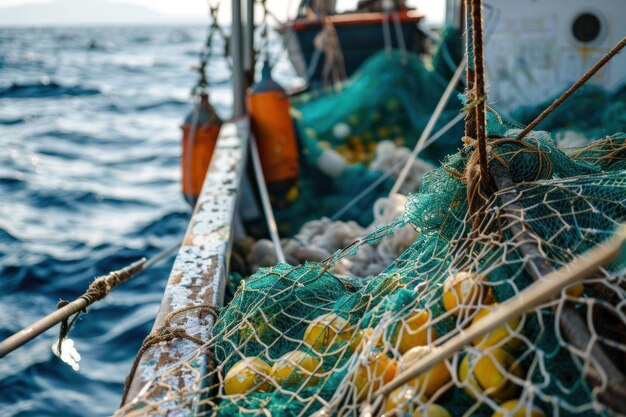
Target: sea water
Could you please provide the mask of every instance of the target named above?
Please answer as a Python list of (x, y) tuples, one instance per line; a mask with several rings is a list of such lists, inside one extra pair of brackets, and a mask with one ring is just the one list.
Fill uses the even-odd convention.
[[(94, 278), (145, 256), (152, 256), (181, 240), (192, 212), (180, 194), (180, 124), (191, 107), (189, 93), (198, 76), (190, 69), (198, 63), (198, 54), (207, 32), (204, 27), (104, 27), (94, 28), (0, 28), (0, 340), (55, 310), (58, 299), (72, 299), (82, 294)], [(0, 360), (0, 416), (104, 416), (116, 411), (129, 368), (143, 340), (152, 327), (174, 256), (120, 286), (106, 299), (90, 307), (70, 334), (82, 359), (78, 373), (54, 356), (50, 347), (58, 333), (58, 326)], [(210, 60), (211, 100), (222, 117), (229, 117), (232, 100), (229, 68), (223, 56), (223, 44), (218, 37), (213, 46), (214, 57)]]

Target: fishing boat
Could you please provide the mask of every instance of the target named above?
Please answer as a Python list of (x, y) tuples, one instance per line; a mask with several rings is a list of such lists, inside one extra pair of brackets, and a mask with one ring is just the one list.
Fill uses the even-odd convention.
[(426, 53), (426, 34), (418, 27), (423, 17), (417, 10), (396, 10), (385, 12), (353, 12), (329, 15), (324, 17), (316, 15), (312, 18), (304, 15), (279, 27), (278, 31), (282, 36), (291, 61), (298, 75), (306, 79), (310, 85), (320, 84), (323, 80), (324, 64), (332, 51), (325, 52), (322, 45), (321, 30), (325, 24), (333, 28), (336, 32), (345, 67), (345, 75), (350, 76), (370, 57), (382, 49), (403, 49), (418, 54)]
[[(249, 316), (223, 313), (229, 312), (233, 303), (245, 301), (245, 289), (238, 288), (235, 294), (229, 296), (230, 305), (217, 316), (215, 308), (222, 306), (227, 292), (229, 270), (232, 266), (233, 242), (242, 231), (242, 218), (246, 219), (245, 211), (250, 208), (249, 203), (240, 203), (245, 200), (247, 160), (251, 157), (258, 164), (257, 145), (250, 147), (250, 141), (255, 141), (250, 119), (246, 116), (243, 95), (243, 74), (240, 57), (246, 45), (244, 40), (250, 38), (241, 32), (245, 24), (235, 22), (233, 26), (233, 37), (240, 42), (233, 45), (234, 63), (235, 112), (238, 117), (223, 125), (215, 148), (210, 166), (182, 247), (176, 260), (154, 328), (157, 344), (149, 343), (147, 348), (141, 351), (124, 403), (122, 414), (134, 415), (134, 410), (139, 413), (147, 407), (155, 407), (158, 412), (170, 415), (189, 414), (205, 411), (210, 414), (221, 410), (229, 415), (237, 410), (244, 413), (256, 410), (278, 410), (271, 407), (272, 401), (285, 406), (285, 399), (277, 395), (268, 397), (269, 403), (255, 403), (255, 397), (249, 397), (254, 389), (239, 391), (235, 388), (228, 390), (229, 378), (233, 377), (223, 366), (239, 367), (239, 377), (243, 385), (279, 384), (275, 377), (268, 382), (261, 382), (255, 379), (254, 373), (261, 375), (280, 375), (275, 372), (276, 363), (272, 368), (263, 360), (250, 358), (250, 351), (245, 351), (246, 341), (242, 341), (243, 333), (248, 339), (256, 337), (261, 346), (266, 346), (264, 352), (270, 352), (273, 346), (264, 333), (273, 332), (276, 324), (269, 314), (278, 302), (269, 294), (265, 295), (275, 302), (263, 304), (258, 297), (252, 298), (247, 302), (259, 302), (270, 310), (256, 310)], [(579, 77), (597, 55), (609, 49), (620, 38), (610, 18), (616, 4), (607, 5), (605, 9), (588, 10), (584, 4), (552, 6), (542, 5), (522, 5), (517, 2), (507, 2), (497, 7), (486, 5), (487, 14), (485, 26), (490, 38), (487, 46), (486, 71), (492, 83), (489, 93), (502, 108), (503, 114), (515, 113), (514, 109), (531, 105), (538, 107), (548, 97), (552, 97), (568, 87), (573, 78)], [(345, 397), (350, 390), (362, 401), (361, 393), (355, 391), (361, 383), (370, 388), (369, 395), (389, 383), (383, 371), (375, 368), (393, 360), (385, 356), (382, 360), (377, 351), (376, 343), (371, 342), (364, 348), (356, 348), (356, 352), (369, 349), (375, 355), (369, 357), (372, 365), (366, 369), (366, 376), (359, 376), (360, 368), (356, 365), (356, 380), (346, 376), (338, 391), (349, 391), (343, 396), (336, 394), (323, 400), (316, 397), (312, 400), (303, 393), (304, 399), (292, 400), (307, 404), (302, 410), (307, 410), (307, 406), (317, 407), (317, 416), (326, 413), (357, 413), (358, 408), (350, 408)], [(376, 50), (384, 49), (384, 44), (367, 42), (370, 49), (353, 48), (354, 56), (350, 55), (353, 47), (346, 41), (370, 24), (379, 26), (383, 17), (379, 14), (332, 16), (330, 20), (336, 29), (346, 57), (348, 74), (356, 71), (355, 81), (351, 81), (353, 86), (361, 76), (357, 67)], [(308, 74), (309, 79), (319, 79), (319, 68), (314, 65), (315, 71), (306, 73), (305, 68), (310, 68), (314, 53), (312, 38), (321, 25), (319, 20), (296, 20), (281, 28), (283, 35), (293, 30), (297, 34), (292, 43), (288, 43), (292, 60), (301, 75)], [(373, 339), (387, 337), (385, 333), (378, 333), (380, 326), (373, 328), (362, 326), (358, 334), (346, 330), (351, 315), (345, 315), (313, 319), (310, 315), (304, 321), (310, 326), (300, 325), (307, 330), (302, 340), (309, 341), (309, 349), (316, 349), (316, 341), (310, 341), (312, 333), (342, 340), (341, 334), (345, 331), (349, 340), (365, 340), (367, 331), (371, 331)], [(282, 275), (299, 282), (308, 272), (300, 270), (317, 271), (318, 265), (323, 268), (315, 275), (324, 285), (333, 286), (325, 275), (324, 270), (347, 255), (344, 250), (331, 255), (328, 259), (316, 259), (321, 264), (308, 264), (304, 267), (290, 267), (283, 264), (260, 271), (248, 283), (247, 278), (239, 285), (254, 285), (273, 274), (279, 276), (279, 281), (274, 281), (264, 290), (262, 286), (257, 290), (270, 292), (278, 284)], [(463, 300), (458, 298), (458, 294), (450, 296), (446, 295), (458, 285), (469, 285), (470, 291), (476, 291), (479, 286), (475, 273), (458, 272), (444, 289), (444, 309), (453, 312)], [(594, 77), (591, 82), (609, 89), (617, 86), (619, 80), (623, 80), (626, 56), (622, 54), (613, 59), (610, 72), (605, 66), (604, 73)], [(297, 377), (306, 379), (306, 375), (312, 375), (317, 364), (307, 353), (312, 351), (304, 349), (300, 359), (274, 359), (286, 366), (291, 365), (292, 372), (297, 374), (298, 364), (309, 370)], [(530, 248), (530, 253), (525, 253), (516, 261), (508, 260), (520, 268), (538, 268), (543, 275), (552, 273), (553, 267), (534, 259)], [(247, 360), (248, 367), (242, 367), (241, 363), (233, 365), (234, 361), (213, 349), (226, 349), (219, 338), (227, 340), (245, 350), (233, 356)], [(599, 407), (622, 407), (612, 394), (592, 398), (590, 402)], [(406, 326), (409, 335), (422, 323), (423, 317), (414, 325), (410, 316), (386, 322), (390, 326)], [(384, 227), (354, 241), (357, 246), (377, 241), (390, 230)], [(401, 285), (389, 276), (382, 279), (379, 274), (378, 290), (387, 294), (389, 289)], [(462, 12), (459, 2), (450, 2), (453, 10), (448, 12), (449, 22), (453, 24), (464, 21), (460, 16)], [(180, 338), (158, 338), (164, 328), (180, 330), (190, 337)], [(519, 74), (519, 63), (532, 58), (543, 59), (540, 66), (528, 65), (526, 74)], [(339, 132), (338, 136), (344, 138), (344, 144), (334, 149), (344, 148), (344, 152), (338, 151), (346, 159), (350, 159), (348, 148), (353, 137)], [(358, 285), (368, 285), (338, 276), (345, 291), (352, 293)], [(518, 400), (504, 403), (508, 410), (531, 409), (530, 405)], [(412, 336), (407, 336), (408, 347), (403, 347), (401, 340), (396, 347), (402, 353), (409, 351), (411, 346), (421, 345)], [(519, 177), (512, 183), (499, 178), (501, 193), (506, 202), (506, 188), (522, 181)], [(266, 214), (280, 212), (281, 208), (275, 204), (272, 210), (269, 199), (257, 204), (264, 207)], [(509, 353), (498, 351), (498, 360), (503, 361), (500, 366), (511, 366), (509, 362), (513, 360)], [(280, 248), (281, 242), (275, 234), (276, 226), (271, 220), (269, 224), (275, 249)], [(403, 14), (405, 27), (412, 26), (422, 17)], [(458, 265), (454, 268), (439, 268), (442, 279), (453, 271), (469, 267)], [(386, 390), (386, 395), (391, 395), (383, 408), (401, 402), (393, 397), (398, 392)], [(509, 341), (511, 335), (510, 328), (520, 326), (519, 321), (510, 322), (502, 337)], [(484, 393), (471, 387), (464, 390), (475, 398), (487, 398)], [(442, 387), (450, 387), (449, 377), (444, 376), (442, 383), (432, 389), (436, 391)], [(562, 67), (577, 62), (576, 70), (570, 67), (572, 73), (563, 74)], [(240, 392), (244, 395), (233, 403), (228, 402), (229, 394), (236, 394)], [(539, 407), (533, 406), (531, 415), (546, 415)], [(530, 29), (524, 25), (531, 17), (538, 27)], [(436, 336), (422, 334), (427, 344), (433, 343)], [(361, 403), (379, 410), (382, 405), (365, 401)], [(300, 137), (300, 152), (305, 152), (307, 141)], [(233, 7), (234, 16), (242, 15), (238, 5), (235, 1)], [(507, 367), (507, 372), (521, 377), (521, 371)], [(548, 49), (534, 51), (529, 55), (529, 49), (533, 45)], [(399, 362), (402, 371), (409, 372), (412, 368)], [(458, 82), (449, 74), (448, 80), (453, 87)], [(492, 396), (500, 402), (511, 395)], [(582, 297), (582, 289), (577, 287), (572, 293)], [(546, 37), (555, 35), (557, 28), (560, 35), (548, 42)], [(414, 355), (432, 357), (431, 352), (427, 351)], [(564, 320), (562, 325), (566, 328), (577, 327)], [(312, 410), (300, 411), (292, 415), (311, 414)], [(299, 107), (295, 105), (296, 113), (307, 109), (306, 105)], [(419, 256), (409, 249), (403, 256)], [(481, 270), (480, 263), (471, 262), (475, 270)], [(361, 162), (368, 158), (354, 156), (354, 161)], [(250, 311), (246, 305), (239, 305), (240, 311)], [(224, 401), (237, 408), (221, 407)], [(416, 394), (401, 394), (408, 398), (417, 398)], [(267, 312), (260, 322), (258, 316), (259, 312)], [(549, 78), (553, 82), (546, 82), (546, 73), (554, 74)], [(581, 371), (578, 375), (581, 381), (586, 380)], [(466, 360), (460, 367), (467, 372)], [(616, 372), (610, 364), (607, 373)], [(456, 203), (444, 210), (453, 211)], [(276, 333), (273, 337), (280, 339), (284, 335)], [(514, 242), (520, 235), (508, 237)], [(452, 73), (455, 67), (448, 65), (448, 70)], [(171, 394), (187, 391), (188, 395)], [(257, 181), (262, 170), (256, 170)], [(439, 372), (446, 375), (447, 371), (444, 367)], [(492, 214), (499, 211), (494, 204)], [(397, 331), (391, 340), (398, 340)], [(299, 270), (297, 278), (290, 275)], [(511, 94), (511, 88), (521, 94)], [(301, 120), (306, 120), (306, 115), (300, 115)], [(293, 290), (292, 296), (297, 297), (297, 291)], [(547, 408), (546, 403), (541, 402), (543, 409)], [(434, 394), (427, 388), (428, 396)], [(518, 389), (506, 388), (517, 393)], [(405, 274), (399, 266), (399, 274)], [(344, 398), (338, 404), (336, 398)], [(301, 45), (309, 43), (308, 49)], [(624, 291), (611, 287), (619, 293)], [(237, 336), (232, 339), (233, 330)], [(334, 125), (335, 130), (343, 129)], [(449, 147), (447, 153), (454, 152)], [(259, 194), (264, 194), (262, 186)], [(489, 304), (483, 299), (480, 303)], [(279, 255), (274, 261), (282, 259)], [(161, 402), (156, 398), (163, 396)], [(520, 77), (526, 77), (523, 83)], [(411, 305), (412, 301), (403, 301)], [(407, 360), (403, 355), (400, 360)], [(463, 316), (457, 312), (459, 319)], [(455, 407), (454, 400), (450, 406)], [(258, 390), (266, 391), (266, 387)], [(251, 351), (259, 352), (258, 348)], [(520, 209), (513, 204), (514, 209)], [(417, 235), (411, 235), (412, 240)], [(280, 392), (286, 392), (284, 387)], [(550, 255), (548, 261), (553, 260)], [(415, 385), (414, 390), (420, 387)], [(435, 286), (432, 291), (437, 291)]]
[[(246, 73), (254, 73), (254, 3), (232, 1), (233, 118), (223, 122), (212, 113), (206, 79), (201, 76), (195, 107), (187, 121), (183, 142), (183, 190), (195, 209), (169, 278), (155, 323), (130, 371), (118, 415), (251, 415), (437, 415), (522, 416), (624, 414), (626, 378), (619, 364), (625, 357), (626, 320), (618, 304), (626, 297), (624, 282), (626, 139), (618, 114), (626, 103), (621, 83), (626, 79), (626, 39), (619, 23), (626, 17), (617, 0), (590, 8), (583, 2), (501, 1), (496, 5), (476, 0), (448, 1), (448, 28), (426, 62), (408, 50), (385, 50), (385, 43), (360, 54), (351, 77), (328, 88), (289, 97), (275, 81), (267, 53), (259, 82), (246, 86)], [(317, 68), (312, 55), (302, 50), (305, 32), (324, 24), (314, 20), (285, 25), (298, 35), (302, 67)], [(337, 29), (364, 23), (363, 16), (325, 16)], [(583, 142), (571, 149), (573, 131)], [(449, 99), (464, 90), (463, 104)]]

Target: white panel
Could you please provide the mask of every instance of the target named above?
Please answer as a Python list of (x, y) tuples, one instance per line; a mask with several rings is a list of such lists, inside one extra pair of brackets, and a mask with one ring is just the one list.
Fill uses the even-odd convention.
[[(552, 98), (567, 88), (585, 72), (603, 55), (626, 35), (626, 0), (486, 0), (485, 4), (486, 50), (486, 66), (489, 85), (488, 95), (490, 104), (506, 114), (518, 106), (536, 104)], [(613, 58), (590, 82), (612, 90), (626, 81), (626, 51)], [(601, 32), (596, 40), (586, 44), (577, 40), (573, 34), (572, 27), (576, 17), (588, 11), (598, 16), (601, 22)]]

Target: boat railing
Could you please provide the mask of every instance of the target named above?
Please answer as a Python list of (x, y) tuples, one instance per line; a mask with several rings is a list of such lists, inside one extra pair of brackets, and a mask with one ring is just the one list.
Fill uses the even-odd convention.
[[(183, 366), (168, 371), (173, 365), (197, 351), (200, 343), (204, 344), (209, 341), (215, 318), (211, 311), (212, 307), (222, 306), (224, 300), (225, 286), (233, 234), (233, 221), (237, 211), (240, 187), (245, 171), (249, 137), (248, 119), (243, 117), (235, 121), (223, 124), (203, 187), (182, 243), (174, 263), (152, 331), (140, 350), (127, 384), (127, 391), (122, 401), (122, 405), (132, 404), (150, 385), (150, 381), (156, 376), (168, 370), (165, 382), (174, 390), (190, 389), (198, 379), (198, 372), (204, 373), (208, 364), (206, 355), (199, 355), (192, 368)], [(186, 404), (176, 404), (178, 409)], [(197, 392), (200, 387), (193, 387)]]

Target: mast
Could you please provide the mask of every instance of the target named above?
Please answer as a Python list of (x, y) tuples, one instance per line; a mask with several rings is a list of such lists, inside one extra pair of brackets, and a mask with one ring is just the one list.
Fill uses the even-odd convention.
[(244, 41), (242, 5), (242, 1), (250, 2), (247, 0), (232, 0), (232, 23), (231, 46), (233, 81), (233, 118), (242, 117), (245, 113), (245, 90), (246, 86), (244, 62)]
[(245, 12), (244, 33), (244, 64), (246, 76), (246, 87), (250, 86), (254, 83), (255, 69), (254, 37), (255, 26), (254, 15), (255, 0), (245, 0), (245, 7), (244, 14)]
[(240, 117), (246, 114), (246, 108), (245, 101), (246, 89), (253, 83), (255, 70), (254, 37), (254, 0), (232, 0), (232, 21), (231, 52), (233, 67), (233, 118)]

